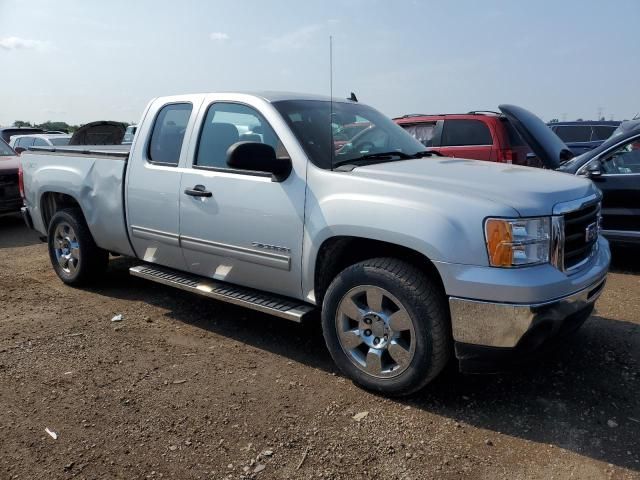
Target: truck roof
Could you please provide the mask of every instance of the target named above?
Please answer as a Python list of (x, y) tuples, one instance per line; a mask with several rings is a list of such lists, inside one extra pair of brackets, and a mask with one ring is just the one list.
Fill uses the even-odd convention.
[[(257, 97), (267, 101), (271, 103), (280, 101), (291, 100), (331, 101), (331, 97), (327, 95), (320, 95), (294, 92), (272, 91), (221, 91), (217, 92), (200, 92), (195, 95), (213, 95), (217, 94), (234, 95), (247, 95)], [(349, 103), (356, 103), (347, 98), (334, 96), (332, 102)], [(172, 96), (163, 96), (156, 99), (161, 100), (165, 98), (174, 97)]]

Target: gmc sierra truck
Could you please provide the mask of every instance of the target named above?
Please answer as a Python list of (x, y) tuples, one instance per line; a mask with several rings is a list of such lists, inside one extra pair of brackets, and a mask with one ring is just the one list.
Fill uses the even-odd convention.
[[(599, 233), (600, 193), (590, 180), (540, 169), (437, 156), (378, 111), (355, 101), (285, 93), (214, 93), (157, 98), (148, 103), (130, 149), (88, 147), (34, 148), (21, 155), (25, 221), (47, 239), (51, 263), (63, 283), (80, 286), (104, 273), (111, 253), (139, 259), (129, 273), (152, 281), (299, 322), (319, 308), (325, 342), (338, 367), (359, 385), (391, 395), (407, 394), (424, 387), (454, 355), (462, 371), (490, 371), (536, 352), (544, 345), (576, 330), (590, 315), (605, 283), (610, 257), (608, 243)], [(333, 133), (355, 123), (368, 125), (337, 142)]]

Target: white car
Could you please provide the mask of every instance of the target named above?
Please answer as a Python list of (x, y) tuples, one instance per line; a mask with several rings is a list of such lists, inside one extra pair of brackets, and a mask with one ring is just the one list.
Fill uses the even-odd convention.
[[(29, 135), (17, 135), (11, 136), (10, 142), (10, 146), (20, 153), (22, 149), (26, 150), (30, 147), (34, 146), (37, 147), (49, 147), (64, 146), (68, 145), (72, 136), (69, 134), (33, 134)], [(20, 152), (16, 149), (21, 149)]]

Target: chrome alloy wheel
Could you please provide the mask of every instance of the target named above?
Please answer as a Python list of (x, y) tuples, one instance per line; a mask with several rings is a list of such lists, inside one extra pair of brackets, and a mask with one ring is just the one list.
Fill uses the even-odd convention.
[(77, 236), (74, 230), (68, 222), (60, 222), (56, 228), (53, 241), (55, 255), (59, 265), (64, 272), (69, 275), (73, 275), (77, 270), (80, 259), (80, 248)]
[(413, 324), (408, 312), (398, 299), (385, 289), (371, 285), (356, 287), (348, 291), (339, 303), (335, 321), (340, 345), (354, 365), (369, 375), (380, 378), (390, 378), (399, 375), (410, 365), (415, 353), (415, 334)]

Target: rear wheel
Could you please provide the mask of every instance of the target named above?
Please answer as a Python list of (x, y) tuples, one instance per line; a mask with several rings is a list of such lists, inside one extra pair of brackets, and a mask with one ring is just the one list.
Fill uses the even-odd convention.
[(97, 246), (79, 209), (65, 209), (57, 212), (51, 220), (48, 232), (48, 246), (50, 259), (55, 272), (63, 282), (72, 285), (80, 285), (87, 284), (105, 271), (108, 263), (108, 252)]
[(389, 258), (379, 258), (361, 262), (347, 268), (334, 279), (326, 293), (323, 304), (322, 320), (324, 337), (332, 357), (341, 370), (361, 386), (391, 395), (405, 395), (421, 389), (444, 368), (449, 358), (451, 342), (449, 331), (449, 323), (444, 294), (431, 279), (418, 269), (400, 260)]

